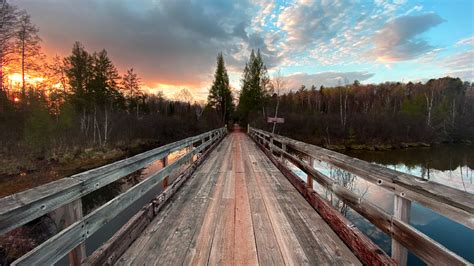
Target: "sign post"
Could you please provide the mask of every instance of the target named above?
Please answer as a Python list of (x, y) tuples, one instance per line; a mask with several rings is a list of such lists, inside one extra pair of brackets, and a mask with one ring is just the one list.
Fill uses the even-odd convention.
[(284, 118), (276, 117), (267, 117), (267, 123), (273, 123), (273, 128), (272, 133), (274, 133), (275, 129), (275, 127), (277, 123), (280, 124), (285, 122), (285, 119)]

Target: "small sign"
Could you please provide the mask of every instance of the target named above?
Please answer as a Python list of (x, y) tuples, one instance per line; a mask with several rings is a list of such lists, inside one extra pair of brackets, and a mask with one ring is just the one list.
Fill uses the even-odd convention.
[(267, 117), (267, 123), (283, 123), (285, 122), (284, 118), (274, 117)]

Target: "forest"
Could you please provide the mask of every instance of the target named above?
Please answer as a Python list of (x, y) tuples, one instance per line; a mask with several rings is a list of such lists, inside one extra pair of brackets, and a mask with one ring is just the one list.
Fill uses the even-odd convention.
[[(179, 90), (173, 99), (167, 98), (161, 92), (153, 94), (143, 91), (141, 79), (132, 67), (121, 74), (105, 50), (89, 51), (79, 41), (73, 44), (69, 55), (62, 57), (44, 55), (39, 30), (27, 12), (3, 1), (0, 40), (0, 169), (1, 176), (23, 175), (40, 170), (46, 165), (65, 164), (83, 164), (85, 159), (100, 158), (99, 163), (103, 163), (227, 124), (230, 129), (235, 122), (244, 126), (248, 124), (294, 138), (333, 149), (386, 149), (430, 145), (443, 142), (455, 142), (472, 143), (474, 136), (474, 95), (473, 84), (449, 77), (414, 83), (389, 82), (378, 84), (362, 84), (356, 80), (351, 84), (332, 88), (321, 86), (287, 88), (285, 78), (276, 73), (271, 78), (259, 50), (252, 50), (243, 71), (240, 92), (231, 89), (223, 53), (218, 53), (216, 69), (206, 105), (196, 103), (187, 89)], [(285, 123), (275, 125), (266, 123), (267, 117), (285, 117)]]
[[(308, 88), (303, 85), (298, 89), (292, 90), (286, 87), (286, 80), (278, 74), (270, 78), (259, 51), (252, 51), (244, 70), (241, 82), (242, 86), (234, 119), (244, 125), (250, 125), (280, 134), (333, 149), (377, 149), (381, 150), (419, 146), (427, 146), (438, 143), (472, 143), (474, 139), (474, 87), (472, 83), (451, 77), (431, 79), (424, 83), (420, 82), (413, 83), (389, 82), (378, 84), (362, 84), (356, 80), (352, 84), (336, 87), (312, 86)], [(285, 123), (275, 125), (266, 123), (268, 117), (285, 117)]]
[[(0, 34), (0, 178), (1, 194), (6, 195), (94, 167), (193, 135), (222, 126), (214, 109), (196, 103), (189, 91), (185, 89), (176, 92), (173, 98), (166, 98), (162, 92), (152, 93), (143, 91), (141, 79), (132, 67), (124, 73), (120, 73), (105, 50), (89, 52), (80, 42), (75, 42), (72, 46), (70, 54), (63, 57), (46, 55), (43, 51), (38, 27), (33, 23), (30, 14), (2, 0)], [(24, 178), (11, 178), (19, 176)]]

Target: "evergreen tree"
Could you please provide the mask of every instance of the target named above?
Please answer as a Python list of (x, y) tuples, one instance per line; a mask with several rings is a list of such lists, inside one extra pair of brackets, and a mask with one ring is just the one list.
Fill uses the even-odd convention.
[(93, 54), (92, 59), (93, 62), (92, 67), (92, 78), (89, 85), (90, 89), (93, 94), (94, 103), (99, 104), (111, 103), (119, 101), (121, 96), (118, 90), (118, 83), (120, 76), (117, 69), (109, 58), (105, 49), (101, 51)]
[(130, 112), (132, 108), (135, 108), (137, 117), (138, 117), (139, 113), (139, 107), (140, 99), (143, 98), (143, 93), (140, 88), (141, 84), (140, 79), (137, 74), (133, 71), (133, 68), (130, 69), (126, 71), (128, 72), (123, 76), (121, 85), (122, 85), (123, 94), (124, 94), (127, 99), (128, 103), (129, 110)]
[(264, 108), (266, 99), (269, 95), (268, 84), (269, 86), (269, 79), (266, 67), (261, 57), (260, 51), (258, 50), (256, 56), (253, 49), (252, 51), (249, 60), (245, 65), (242, 81), (242, 87), (239, 99), (239, 104), (238, 109), (240, 117), (243, 122), (248, 121), (249, 117), (252, 113), (262, 111), (265, 117)]
[(22, 77), (22, 94), (25, 94), (26, 87), (25, 76), (27, 72), (34, 71), (39, 71), (39, 64), (38, 62), (41, 58), (41, 48), (40, 44), (41, 40), (38, 34), (39, 30), (31, 21), (31, 16), (25, 13), (21, 15), (19, 19), (18, 24), (16, 35), (15, 47), (15, 51), (17, 55), (20, 62), (20, 70)]
[(214, 76), (214, 80), (208, 96), (208, 105), (216, 109), (221, 116), (223, 122), (227, 123), (229, 120), (233, 110), (232, 95), (230, 88), (229, 78), (225, 67), (224, 60), (222, 53), (219, 53), (217, 57), (217, 66), (216, 71)]
[(71, 90), (72, 96), (72, 101), (76, 108), (81, 112), (86, 112), (92, 101), (91, 94), (89, 90), (89, 84), (91, 79), (92, 73), (92, 65), (93, 61), (91, 56), (84, 48), (81, 43), (75, 42), (72, 49), (72, 54), (64, 59), (65, 71), (66, 76)]

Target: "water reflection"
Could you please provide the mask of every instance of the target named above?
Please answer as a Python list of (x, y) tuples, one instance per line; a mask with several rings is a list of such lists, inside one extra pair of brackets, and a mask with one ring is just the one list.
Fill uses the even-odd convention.
[[(417, 148), (380, 152), (382, 151), (367, 151), (347, 152), (348, 155), (406, 173), (410, 174), (474, 194), (473, 176), (474, 162), (474, 147), (458, 145), (443, 145), (430, 148)], [(412, 203), (410, 224), (420, 231), (427, 235), (469, 261), (474, 262), (474, 254), (471, 250), (474, 243), (474, 231), (464, 226), (450, 220), (416, 203)], [(312, 166), (338, 183), (391, 214), (393, 213), (393, 194), (377, 186), (372, 184), (357, 176), (322, 162), (316, 161)], [(315, 182), (314, 187), (315, 191), (329, 201), (352, 222), (390, 255), (391, 243), (389, 236), (379, 230), (356, 212), (349, 208), (329, 191), (323, 188)], [(423, 265), (424, 263), (410, 253), (407, 264), (414, 265)], [(306, 174), (290, 164), (293, 171), (304, 180), (306, 180)]]

